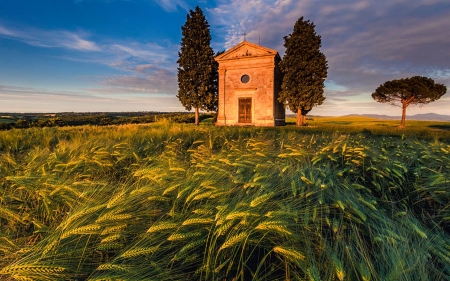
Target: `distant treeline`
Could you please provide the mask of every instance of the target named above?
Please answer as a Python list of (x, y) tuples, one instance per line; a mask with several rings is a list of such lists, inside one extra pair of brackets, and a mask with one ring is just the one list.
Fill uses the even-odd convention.
[[(137, 124), (151, 123), (166, 119), (176, 123), (194, 123), (195, 118), (194, 113), (190, 113), (178, 112), (174, 113), (160, 112), (103, 112), (77, 113), (70, 112), (66, 113), (49, 114), (43, 113), (0, 113), (0, 130), (6, 130), (16, 128), (47, 127), (53, 127), (91, 125), (97, 125), (101, 126), (110, 125)], [(211, 118), (215, 119), (215, 113), (204, 113), (200, 115), (200, 121)]]

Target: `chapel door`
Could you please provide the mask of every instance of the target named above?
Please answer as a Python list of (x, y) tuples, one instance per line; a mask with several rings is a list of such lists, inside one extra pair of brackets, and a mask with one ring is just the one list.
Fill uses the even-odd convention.
[(251, 123), (252, 121), (251, 114), (252, 110), (252, 98), (240, 98), (239, 101), (239, 117), (238, 122), (241, 123)]

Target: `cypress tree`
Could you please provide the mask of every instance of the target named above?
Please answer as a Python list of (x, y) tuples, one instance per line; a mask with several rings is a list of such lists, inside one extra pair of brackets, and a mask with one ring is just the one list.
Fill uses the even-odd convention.
[(218, 67), (217, 63), (214, 59), (214, 53), (210, 45), (211, 37), (208, 23), (201, 9), (197, 6), (194, 11), (190, 10), (185, 24), (182, 28), (181, 50), (178, 54), (179, 58), (177, 62), (179, 64), (178, 71), (178, 97), (183, 106), (188, 110), (195, 109), (195, 124), (199, 124), (199, 110), (213, 111), (217, 111), (218, 102), (217, 98), (218, 82)]
[(284, 46), (286, 49), (285, 55), (279, 65), (283, 75), (282, 88), (279, 94), (279, 101), (283, 103), (292, 111), (297, 114), (297, 126), (306, 125), (306, 115), (314, 106), (321, 105), (325, 99), (324, 94), (324, 82), (327, 75), (328, 65), (325, 55), (320, 51), (321, 43), (321, 36), (317, 35), (315, 31), (315, 25), (309, 21), (305, 21), (302, 16), (295, 22), (293, 33), (284, 37)]

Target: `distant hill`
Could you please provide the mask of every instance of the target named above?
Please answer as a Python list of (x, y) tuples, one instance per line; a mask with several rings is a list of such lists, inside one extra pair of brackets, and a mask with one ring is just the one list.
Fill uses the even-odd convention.
[[(407, 115), (406, 118), (408, 120), (432, 121), (450, 121), (450, 115), (443, 115), (432, 113), (427, 113), (425, 114)], [(361, 116), (373, 118), (382, 119), (394, 120), (401, 119), (401, 116), (390, 116), (386, 115), (370, 114), (353, 114), (344, 116)]]

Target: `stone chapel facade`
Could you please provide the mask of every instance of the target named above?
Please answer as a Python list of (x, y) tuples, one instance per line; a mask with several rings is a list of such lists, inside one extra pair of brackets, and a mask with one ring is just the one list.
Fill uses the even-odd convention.
[(277, 51), (255, 44), (244, 41), (215, 58), (219, 65), (219, 77), (218, 114), (217, 125), (227, 126), (232, 125), (278, 126), (285, 125), (285, 109), (282, 103), (278, 102), (278, 94), (281, 88), (281, 73), (279, 69), (278, 64), (281, 59)]

